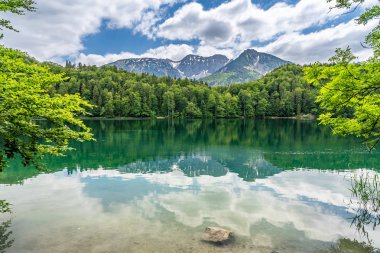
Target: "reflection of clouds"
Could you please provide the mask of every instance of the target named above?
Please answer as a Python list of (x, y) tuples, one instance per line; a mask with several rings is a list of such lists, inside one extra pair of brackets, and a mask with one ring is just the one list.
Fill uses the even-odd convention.
[(324, 213), (320, 210), (307, 202), (280, 197), (276, 193), (269, 191), (257, 191), (248, 189), (244, 181), (239, 182), (244, 186), (237, 191), (234, 184), (224, 181), (220, 187), (211, 184), (202, 186), (200, 191), (196, 193), (184, 192), (172, 192), (159, 196), (161, 205), (169, 211), (174, 213), (178, 221), (188, 226), (196, 227), (202, 225), (205, 220), (213, 222), (219, 225), (228, 227), (239, 234), (247, 236), (251, 235), (251, 227), (263, 219), (276, 226), (283, 227), (291, 223), (298, 230), (304, 231), (310, 239), (326, 241), (338, 239), (339, 236), (348, 236), (348, 234), (339, 234), (347, 229), (347, 221), (343, 218), (330, 213)]
[(349, 174), (346, 172), (334, 173), (330, 172), (312, 171), (290, 171), (275, 175), (269, 178), (256, 180), (258, 184), (271, 188), (277, 193), (291, 199), (297, 199), (304, 197), (328, 204), (339, 206), (345, 206), (349, 200), (349, 190), (350, 184), (345, 177)]
[[(152, 219), (152, 215), (158, 212), (156, 203), (150, 201), (154, 197), (149, 193), (140, 201), (127, 204), (120, 204), (114, 203), (110, 206), (111, 212), (104, 212), (104, 207), (101, 199), (89, 197), (84, 190), (88, 181), (84, 182), (82, 177), (87, 177), (91, 173), (95, 182), (102, 183), (105, 174), (114, 178), (118, 174), (113, 171), (102, 171), (98, 172), (94, 170), (67, 176), (65, 172), (42, 175), (25, 181), (23, 185), (4, 186), (0, 184), (0, 191), (3, 197), (12, 203), (13, 219), (12, 230), (14, 234), (15, 242), (8, 252), (29, 252), (107, 252), (111, 249), (117, 249), (118, 245), (124, 245), (121, 249), (114, 252), (125, 252), (126, 244), (131, 242), (125, 239), (133, 237), (142, 237), (148, 233), (159, 236), (163, 229), (162, 221), (158, 219)], [(149, 198), (149, 202), (143, 199)]]
[(152, 173), (148, 174), (138, 173), (122, 173), (116, 170), (89, 170), (80, 172), (80, 177), (85, 178), (118, 178), (126, 181), (131, 180), (135, 180), (138, 178), (146, 179), (145, 180), (152, 183), (157, 183), (168, 187), (183, 188), (187, 188), (194, 184), (192, 180), (196, 178), (187, 177), (181, 170), (177, 169), (173, 169), (173, 171), (168, 173)]
[[(167, 173), (135, 174), (101, 169), (79, 172), (65, 177), (63, 172), (45, 175), (26, 181), (23, 186), (0, 186), (2, 196), (13, 203), (15, 216), (13, 229), (16, 240), (13, 252), (27, 252), (22, 250), (33, 245), (36, 249), (47, 248), (46, 252), (59, 245), (76, 247), (79, 242), (107, 239), (107, 244), (130, 243), (124, 238), (170, 238), (174, 231), (184, 238), (212, 223), (229, 228), (239, 235), (248, 236), (256, 245), (271, 246), (287, 242), (292, 234), (299, 238), (306, 238), (301, 244), (307, 244), (313, 241), (333, 241), (343, 237), (361, 239), (354, 229), (350, 229), (350, 222), (339, 209), (345, 210), (349, 195), (349, 182), (344, 178), (348, 173), (338, 173), (310, 171), (298, 171), (284, 172), (271, 177), (248, 183), (233, 172), (220, 177), (204, 176), (190, 178), (177, 169)], [(380, 231), (370, 234), (376, 246), (380, 246)]]
[[(206, 222), (212, 222), (229, 228), (241, 235), (250, 236), (253, 227), (263, 219), (278, 227), (285, 227), (290, 224), (300, 231), (304, 231), (308, 238), (313, 240), (330, 241), (345, 237), (360, 239), (353, 229), (350, 229), (350, 223), (348, 219), (347, 206), (350, 196), (349, 188), (351, 183), (346, 179), (350, 172), (335, 173), (304, 170), (284, 172), (268, 178), (258, 180), (254, 183), (243, 181), (237, 174), (229, 173), (222, 177), (202, 176), (190, 178), (178, 169), (166, 174), (148, 174), (132, 175), (136, 177), (143, 177), (150, 183), (166, 188), (174, 187), (183, 190), (179, 191), (166, 191), (162, 194), (153, 195), (144, 199), (144, 201), (154, 202), (175, 215), (177, 221), (189, 227), (197, 227), (202, 225)], [(119, 176), (131, 180), (131, 174), (124, 174), (120, 173)]]

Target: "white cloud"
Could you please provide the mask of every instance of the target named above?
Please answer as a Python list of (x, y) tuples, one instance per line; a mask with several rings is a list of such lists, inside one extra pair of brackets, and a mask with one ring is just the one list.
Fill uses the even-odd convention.
[(275, 41), (265, 46), (257, 49), (258, 50), (274, 54), (285, 59), (298, 63), (309, 63), (317, 60), (323, 62), (327, 61), (334, 53), (335, 49), (340, 47), (343, 48), (350, 46), (355, 55), (359, 57), (359, 60), (364, 60), (371, 56), (372, 50), (364, 47), (360, 44), (364, 39), (365, 35), (369, 33), (377, 21), (371, 22), (366, 26), (358, 25), (353, 21), (339, 25), (338, 26), (305, 35), (298, 32), (295, 32), (288, 34), (282, 36)]
[[(358, 55), (363, 59), (369, 55), (369, 51), (361, 48), (360, 43), (372, 26), (356, 26), (353, 21), (330, 28), (304, 35), (303, 31), (312, 27), (321, 27), (328, 21), (336, 19), (344, 11), (335, 9), (329, 12), (329, 5), (318, 0), (302, 0), (293, 5), (280, 2), (266, 10), (262, 9), (251, 0), (233, 0), (227, 1), (217, 7), (205, 10), (200, 3), (192, 2), (182, 5), (171, 17), (167, 18), (168, 6), (181, 2), (189, 2), (185, 0), (114, 0), (110, 1), (94, 0), (75, 1), (71, 0), (37, 0), (37, 13), (28, 13), (24, 16), (5, 15), (5, 19), (11, 19), (15, 27), (20, 29), (20, 33), (5, 31), (4, 45), (26, 51), (39, 60), (49, 60), (62, 62), (68, 57), (84, 63), (100, 65), (123, 58), (140, 57), (148, 57), (169, 58), (177, 61), (187, 54), (192, 53), (208, 56), (219, 53), (231, 58), (235, 57), (243, 50), (252, 47), (252, 42), (270, 43), (257, 49), (299, 63), (307, 63), (317, 61), (324, 61), (333, 54), (336, 47), (345, 47), (349, 44)], [(167, 44), (159, 47), (150, 49), (139, 55), (127, 51), (114, 54), (101, 55), (80, 53), (84, 49), (83, 38), (88, 35), (98, 33), (103, 20), (107, 21), (109, 29), (125, 28), (141, 34), (150, 39), (162, 39)], [(377, 4), (378, 0), (368, 0), (362, 8)], [(194, 39), (200, 41), (195, 45), (186, 45), (185, 42)], [(172, 40), (183, 40), (182, 44), (174, 45)]]
[(326, 4), (321, 4), (320, 0), (301, 0), (297, 5), (290, 5), (283, 3), (279, 3), (267, 10), (260, 9), (249, 0), (234, 0), (225, 3), (211, 10), (204, 10), (201, 4), (194, 2), (187, 4), (177, 11), (172, 17), (168, 19), (159, 26), (156, 36), (172, 40), (177, 39), (187, 40), (192, 39), (199, 39), (202, 45), (222, 47), (230, 47), (235, 44), (245, 43), (249, 43), (254, 40), (263, 41), (271, 39), (278, 34), (289, 33), (296, 31), (300, 31), (311, 26), (325, 23), (328, 20), (335, 19), (340, 11), (334, 10), (329, 12), (329, 6)]
[(180, 60), (184, 57), (189, 54), (194, 54), (194, 48), (188, 45), (184, 44), (178, 44), (180, 45), (172, 44), (159, 47), (150, 49), (144, 53), (139, 55), (128, 52), (124, 52), (117, 54), (108, 54), (104, 55), (92, 54), (85, 55), (87, 54), (80, 53), (78, 57), (75, 57), (75, 62), (80, 62), (89, 65), (95, 65), (99, 66), (122, 59), (131, 58), (149, 57), (154, 58), (159, 58), (175, 60)]
[(188, 45), (184, 44), (177, 45), (173, 44), (168, 44), (170, 45), (163, 46), (149, 50), (141, 56), (145, 57), (166, 58), (174, 60), (180, 60), (184, 57), (189, 54), (191, 54), (194, 52), (194, 48)]
[(226, 56), (230, 59), (232, 59), (235, 55), (235, 49), (230, 47), (231, 48), (217, 48), (213, 46), (208, 45), (202, 46), (202, 45), (198, 47), (196, 51), (197, 54), (203, 56), (211, 56), (217, 54), (221, 54)]
[(43, 60), (52, 60), (69, 55), (76, 56), (83, 47), (82, 40), (84, 36), (91, 34), (97, 33), (103, 20), (108, 20), (109, 27), (116, 28), (128, 28), (132, 29), (137, 26), (139, 30), (149, 30), (146, 26), (151, 26), (153, 22), (149, 22), (145, 20), (155, 20), (155, 13), (159, 14), (161, 7), (183, 0), (146, 0), (142, 1), (126, 0), (114, 0), (110, 1), (94, 0), (84, 0), (80, 1), (72, 0), (36, 0), (37, 11), (34, 13), (28, 13), (24, 16), (7, 15), (5, 18), (12, 20), (14, 27), (19, 28), (20, 33), (5, 31), (4, 45), (26, 51), (38, 59)]
[[(94, 54), (85, 54), (81, 53), (76, 57), (74, 57), (74, 61), (79, 63), (80, 62), (87, 65), (94, 65), (99, 66), (122, 59), (133, 58), (147, 57), (169, 59), (176, 61), (179, 61), (187, 55), (191, 54), (195, 54), (207, 57), (217, 54), (221, 54), (226, 56), (231, 59), (235, 57), (235, 53), (236, 49), (232, 48), (218, 48), (211, 46), (201, 46), (193, 47), (186, 44), (171, 44), (147, 50), (144, 54), (135, 54), (128, 52), (123, 52), (116, 54), (108, 54), (104, 55)], [(239, 50), (241, 51), (250, 46), (248, 46)]]

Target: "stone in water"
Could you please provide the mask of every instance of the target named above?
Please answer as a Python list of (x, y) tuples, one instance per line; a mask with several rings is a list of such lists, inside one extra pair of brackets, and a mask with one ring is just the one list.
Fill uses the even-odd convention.
[(219, 243), (228, 241), (228, 240), (232, 238), (233, 234), (232, 232), (222, 228), (216, 227), (207, 227), (202, 237), (202, 240), (209, 242)]

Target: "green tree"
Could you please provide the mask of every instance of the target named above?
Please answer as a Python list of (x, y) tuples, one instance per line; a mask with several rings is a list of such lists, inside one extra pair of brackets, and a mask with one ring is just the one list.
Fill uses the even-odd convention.
[(202, 117), (202, 113), (198, 106), (194, 103), (192, 102), (188, 102), (187, 106), (185, 110), (186, 116), (190, 117), (191, 118), (198, 118)]
[(130, 115), (128, 116), (135, 117), (140, 117), (141, 115), (141, 99), (139, 94), (132, 91), (129, 91), (128, 94), (127, 99), (128, 97), (128, 106), (130, 109)]
[(294, 101), (296, 113), (296, 115), (302, 114), (300, 113), (303, 112), (302, 103), (302, 89), (298, 87), (294, 90)]
[(207, 101), (207, 105), (208, 115), (212, 117), (216, 117), (217, 113), (217, 102), (216, 97), (214, 93), (211, 93), (208, 97)]
[(174, 93), (172, 91), (168, 91), (164, 93), (163, 97), (163, 101), (165, 108), (166, 106), (167, 112), (167, 117), (170, 117), (170, 115), (173, 119), (174, 114), (175, 104), (175, 100)]
[[(322, 65), (317, 63), (310, 67), (305, 68), (306, 79), (321, 88), (317, 99), (323, 112), (319, 118), (322, 124), (331, 126), (335, 134), (346, 135), (353, 135), (364, 138), (367, 145), (371, 149), (379, 143), (380, 139), (380, 46), (380, 28), (378, 24), (367, 37), (365, 42), (373, 48), (374, 56), (366, 61), (361, 63), (353, 63), (356, 57), (352, 55), (350, 48), (345, 50), (339, 49), (336, 50), (336, 55), (330, 59), (330, 65)], [(366, 25), (370, 20), (379, 18), (380, 14), (380, 6), (376, 5), (368, 9), (356, 20), (360, 24)], [(354, 4), (358, 5), (364, 2), (364, 0), (337, 0), (335, 8), (351, 8)]]
[(250, 92), (247, 90), (240, 90), (239, 95), (238, 93), (241, 108), (243, 112), (243, 116), (244, 118), (248, 117), (253, 116), (252, 100), (252, 96)]
[[(34, 4), (35, 4), (33, 0), (2, 0), (0, 3), (0, 12), (9, 12), (20, 15), (24, 15), (26, 10), (27, 11), (34, 11), (35, 9)], [(0, 30), (7, 29), (12, 30), (18, 32), (11, 24), (10, 20), (0, 19)], [(0, 34), (0, 40), (5, 35), (1, 34)]]
[(114, 104), (113, 96), (112, 92), (107, 92), (106, 97), (106, 102), (104, 108), (104, 114), (108, 117), (113, 117), (115, 116), (114, 111), (115, 111)]
[(331, 59), (334, 64), (327, 66), (316, 64), (305, 69), (307, 80), (312, 83), (321, 87), (317, 100), (319, 102), (323, 112), (319, 117), (321, 123), (332, 127), (333, 133), (343, 135), (352, 135), (365, 138), (365, 142), (371, 150), (380, 140), (380, 62), (374, 59), (361, 64), (350, 63), (354, 59), (349, 48), (346, 50), (337, 49), (337, 55)]
[(89, 103), (81, 99), (78, 94), (70, 95), (61, 95), (57, 94), (52, 97), (49, 94), (49, 89), (54, 85), (63, 81), (62, 75), (52, 74), (48, 68), (37, 63), (30, 63), (30, 59), (23, 53), (0, 46), (0, 82), (0, 170), (5, 167), (6, 159), (14, 158), (17, 154), (21, 156), (23, 165), (38, 165), (38, 158), (45, 154), (60, 155), (65, 151), (70, 149), (68, 145), (69, 141), (74, 140), (81, 141), (90, 140), (92, 137), (90, 130), (77, 116), (86, 115), (86, 109), (92, 107)]

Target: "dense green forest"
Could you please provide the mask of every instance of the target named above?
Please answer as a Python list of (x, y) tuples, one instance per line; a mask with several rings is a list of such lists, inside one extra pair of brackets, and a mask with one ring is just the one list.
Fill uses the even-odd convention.
[(175, 79), (167, 77), (158, 77), (146, 74), (135, 74), (109, 66), (101, 67), (77, 65), (77, 66), (67, 63), (65, 67), (49, 64), (52, 71), (56, 73), (63, 73), (66, 78), (64, 82), (59, 83), (51, 89), (51, 95), (57, 94), (73, 94), (78, 93), (85, 99), (91, 102), (95, 107), (90, 111), (92, 116), (97, 117), (172, 117), (195, 118), (223, 118), (269, 116), (277, 116), (286, 117), (317, 112), (317, 107), (314, 102), (318, 91), (308, 84), (303, 77), (303, 70), (301, 66), (295, 65), (287, 65), (279, 68), (258, 81), (226, 87), (219, 86), (211, 87), (200, 81), (184, 79)]

